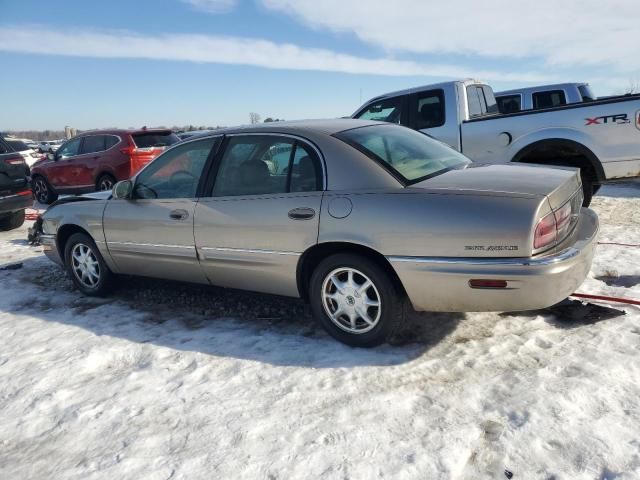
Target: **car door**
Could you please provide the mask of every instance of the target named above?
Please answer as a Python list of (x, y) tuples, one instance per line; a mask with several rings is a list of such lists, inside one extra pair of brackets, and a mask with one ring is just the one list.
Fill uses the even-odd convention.
[(228, 135), (216, 160), (214, 183), (208, 196), (203, 196), (196, 206), (194, 230), (197, 250), (203, 270), (211, 283), (216, 285), (290, 296), (298, 296), (296, 274), (299, 257), (308, 248), (317, 243), (319, 216), (324, 183), (320, 153), (303, 139), (280, 135), (252, 134)]
[(73, 169), (74, 167), (74, 158), (79, 154), (83, 138), (81, 137), (76, 137), (63, 144), (54, 154), (54, 160), (51, 164), (47, 166), (47, 174), (49, 182), (55, 189), (62, 190), (75, 186)]
[(212, 137), (204, 139), (183, 143), (163, 153), (140, 172), (134, 179), (132, 199), (112, 199), (107, 202), (103, 217), (105, 238), (109, 252), (119, 271), (123, 273), (193, 282), (208, 283), (198, 261), (194, 241), (193, 226), (194, 212), (207, 163), (220, 140)]
[(73, 179), (74, 185), (85, 188), (94, 188), (96, 183), (95, 170), (106, 148), (105, 143), (105, 135), (86, 135), (84, 138), (79, 155), (73, 158), (70, 169)]

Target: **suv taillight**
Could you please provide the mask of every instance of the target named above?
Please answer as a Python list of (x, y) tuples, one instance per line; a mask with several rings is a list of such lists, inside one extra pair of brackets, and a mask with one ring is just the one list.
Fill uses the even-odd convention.
[(5, 158), (3, 163), (14, 166), (20, 166), (25, 165), (26, 162), (22, 156), (17, 156), (15, 157)]

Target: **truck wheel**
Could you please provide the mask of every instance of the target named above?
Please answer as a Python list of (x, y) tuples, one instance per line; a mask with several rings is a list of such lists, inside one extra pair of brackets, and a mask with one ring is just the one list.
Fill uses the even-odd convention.
[(71, 236), (66, 243), (64, 250), (64, 261), (67, 272), (77, 289), (89, 296), (102, 296), (110, 291), (112, 284), (113, 274), (109, 269), (91, 237), (83, 233), (76, 233)]
[(373, 347), (388, 341), (390, 337), (402, 327), (405, 319), (405, 311), (403, 307), (402, 298), (389, 275), (374, 262), (363, 256), (351, 254), (335, 254), (322, 261), (313, 272), (310, 283), (310, 300), (313, 317), (330, 335), (339, 341), (354, 347)]
[(58, 196), (44, 177), (38, 176), (33, 177), (33, 185), (32, 190), (36, 199), (39, 203), (46, 204), (52, 203), (57, 200)]
[(99, 178), (96, 184), (96, 191), (111, 191), (116, 182), (116, 180), (112, 175), (108, 174), (102, 174)]
[(0, 218), (0, 231), (7, 231), (12, 230), (18, 228), (24, 224), (25, 218), (25, 209), (12, 213), (6, 217)]

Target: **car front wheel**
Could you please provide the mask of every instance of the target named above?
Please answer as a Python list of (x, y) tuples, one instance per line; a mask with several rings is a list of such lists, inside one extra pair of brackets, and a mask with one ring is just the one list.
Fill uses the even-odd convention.
[(49, 184), (46, 179), (40, 176), (33, 177), (33, 185), (32, 189), (35, 197), (38, 202), (44, 204), (49, 204), (54, 202), (57, 198), (57, 194), (53, 190)]
[(402, 327), (405, 318), (402, 297), (388, 273), (374, 262), (363, 256), (351, 254), (335, 254), (323, 260), (313, 272), (310, 283), (310, 296), (312, 313), (316, 321), (335, 339), (354, 347), (372, 347), (386, 342)]
[(107, 293), (110, 289), (113, 275), (105, 263), (93, 240), (87, 235), (83, 233), (76, 233), (69, 238), (65, 246), (65, 265), (68, 274), (77, 288), (85, 294), (91, 296), (101, 296)]

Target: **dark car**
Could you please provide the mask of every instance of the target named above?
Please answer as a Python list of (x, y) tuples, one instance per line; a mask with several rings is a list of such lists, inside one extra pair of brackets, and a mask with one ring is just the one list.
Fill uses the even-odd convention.
[(31, 191), (29, 186), (28, 167), (24, 159), (20, 153), (13, 150), (9, 144), (0, 135), (0, 230), (11, 230), (19, 227), (24, 223), (25, 217), (25, 208), (31, 205), (33, 201)]
[(46, 158), (36, 163), (31, 169), (33, 191), (36, 198), (40, 203), (48, 204), (56, 200), (60, 193), (84, 193), (111, 189), (116, 182), (132, 177), (143, 167), (161, 153), (164, 149), (181, 140), (169, 129), (148, 129), (144, 128), (136, 130), (105, 130), (86, 132), (67, 141), (54, 153), (48, 154)]

